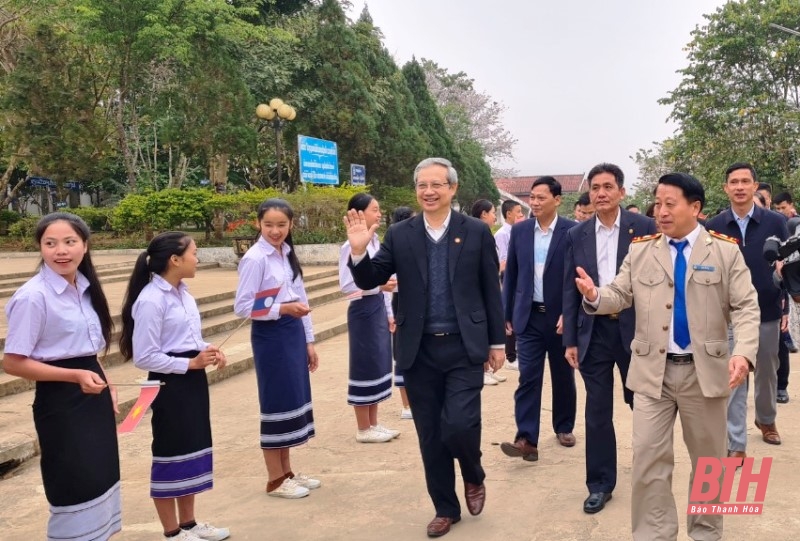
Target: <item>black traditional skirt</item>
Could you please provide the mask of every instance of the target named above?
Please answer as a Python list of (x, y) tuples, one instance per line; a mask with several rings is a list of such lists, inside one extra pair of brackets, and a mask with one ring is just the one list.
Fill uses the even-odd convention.
[[(41, 468), (45, 493), (50, 506), (50, 516), (47, 532), (48, 540), (90, 541), (107, 539), (121, 529), (120, 471), (116, 426), (111, 395), (107, 387), (99, 394), (85, 394), (76, 383), (39, 381), (36, 386), (33, 408), (34, 421), (41, 448)], [(90, 370), (105, 378), (96, 355), (47, 362), (60, 368)]]
[[(164, 384), (152, 405), (152, 416), (151, 420), (153, 436), (152, 447), (151, 498), (175, 498), (199, 493), (213, 488), (213, 465), (209, 394), (207, 377), (204, 369), (192, 369), (183, 374), (166, 374), (150, 372), (147, 379), (161, 380)], [(197, 351), (167, 354), (174, 357), (192, 358), (198, 355)]]
[(349, 374), (347, 404), (355, 406), (367, 406), (376, 404), (390, 397), (392, 392), (392, 354), (391, 333), (389, 332), (387, 315), (382, 294), (364, 296), (360, 299), (351, 301), (348, 310), (349, 356)]
[(285, 316), (277, 320), (267, 321), (252, 320), (251, 337), (259, 393), (261, 449), (287, 448), (303, 444), (315, 434), (305, 331), (301, 319)]

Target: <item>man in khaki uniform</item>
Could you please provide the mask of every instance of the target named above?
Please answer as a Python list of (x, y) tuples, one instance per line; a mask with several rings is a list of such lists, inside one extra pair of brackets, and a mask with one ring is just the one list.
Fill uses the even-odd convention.
[[(696, 220), (705, 202), (703, 187), (693, 176), (673, 172), (660, 178), (655, 191), (655, 217), (662, 233), (634, 240), (614, 282), (598, 289), (582, 268), (577, 269), (576, 285), (584, 297), (583, 307), (588, 313), (609, 314), (636, 304), (636, 328), (627, 385), (635, 393), (633, 421), (632, 522), (633, 539), (643, 541), (674, 541), (678, 534), (678, 518), (670, 480), (674, 466), (673, 431), (676, 413), (680, 412), (684, 439), (692, 460), (692, 480), (698, 457), (725, 457), (727, 449), (726, 422), (727, 398), (731, 389), (742, 383), (755, 360), (758, 344), (760, 313), (749, 271), (735, 242), (725, 237), (707, 232)], [(722, 515), (688, 515), (687, 532), (693, 540), (709, 541), (722, 539)], [(728, 323), (733, 325), (736, 341), (732, 354), (728, 359)]]

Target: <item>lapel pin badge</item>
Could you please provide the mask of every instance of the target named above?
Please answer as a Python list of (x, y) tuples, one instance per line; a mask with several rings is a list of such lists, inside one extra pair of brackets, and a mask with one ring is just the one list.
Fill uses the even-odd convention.
[(628, 231), (629, 234), (633, 234), (634, 232), (633, 228), (630, 228)]
[(461, 238), (460, 237), (456, 237), (454, 240), (455, 243), (457, 244), (461, 242)]

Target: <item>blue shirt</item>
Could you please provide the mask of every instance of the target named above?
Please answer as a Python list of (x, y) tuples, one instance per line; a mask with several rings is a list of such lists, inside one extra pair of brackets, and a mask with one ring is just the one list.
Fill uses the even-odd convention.
[(549, 248), (553, 236), (553, 232), (558, 219), (557, 214), (547, 229), (542, 229), (537, 219), (535, 223), (534, 232), (534, 269), (533, 302), (543, 302), (543, 281), (544, 269)]

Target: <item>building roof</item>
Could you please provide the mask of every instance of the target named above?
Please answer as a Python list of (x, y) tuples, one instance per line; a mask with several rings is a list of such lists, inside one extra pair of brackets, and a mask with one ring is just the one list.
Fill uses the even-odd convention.
[[(516, 177), (495, 179), (495, 183), (498, 189), (505, 191), (516, 196), (525, 196), (526, 202), (534, 181), (544, 175), (539, 175), (535, 176), (522, 176)], [(563, 193), (574, 193), (579, 191), (579, 187), (585, 189), (582, 185), (585, 175), (581, 173), (579, 174), (569, 174), (551, 175), (561, 184)]]

